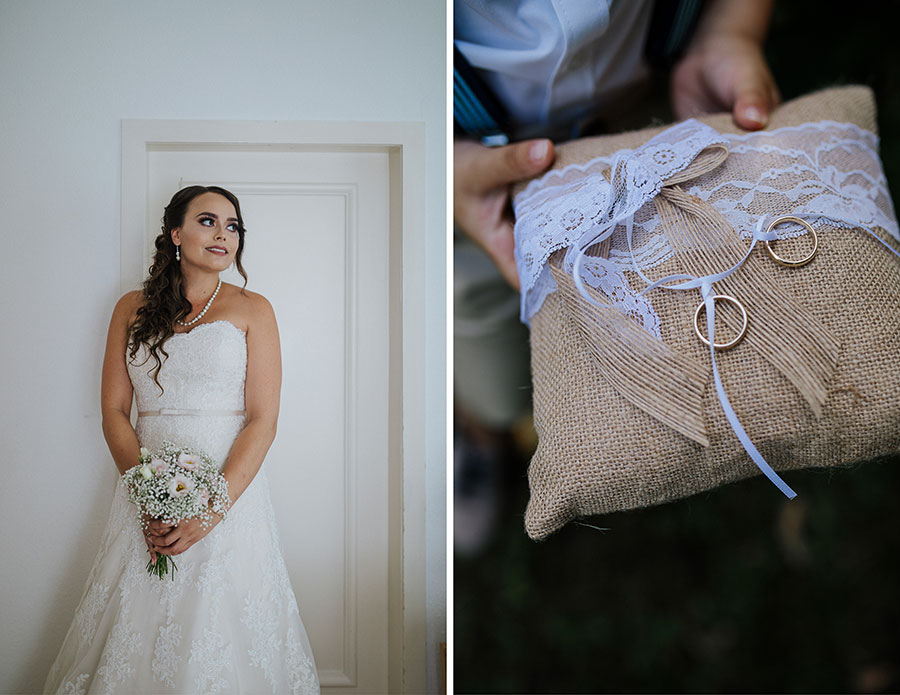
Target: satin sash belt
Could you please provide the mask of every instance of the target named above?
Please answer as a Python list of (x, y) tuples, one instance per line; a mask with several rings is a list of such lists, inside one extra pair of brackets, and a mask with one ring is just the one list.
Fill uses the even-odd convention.
[(141, 417), (177, 415), (196, 416), (245, 416), (245, 410), (212, 410), (192, 409), (162, 408), (162, 409), (149, 411), (139, 411), (137, 416)]

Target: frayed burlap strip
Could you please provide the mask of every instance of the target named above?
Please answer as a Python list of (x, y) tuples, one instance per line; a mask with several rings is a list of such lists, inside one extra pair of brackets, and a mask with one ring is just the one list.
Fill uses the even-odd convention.
[[(581, 297), (570, 275), (562, 269), (562, 252), (557, 252), (551, 259), (551, 269), (558, 286), (558, 293), (563, 300), (566, 313), (581, 334), (584, 346), (592, 353), (604, 379), (625, 399), (662, 423), (704, 446), (709, 444), (703, 414), (703, 396), (708, 378), (708, 371), (703, 364), (677, 353), (643, 329), (615, 307), (591, 305)], [(596, 292), (591, 292), (594, 299), (601, 299)], [(626, 344), (630, 349), (621, 349)]]
[[(815, 318), (815, 326), (823, 331), (815, 340), (827, 360), (837, 349), (837, 367), (829, 379), (821, 379), (828, 391), (801, 395), (803, 377), (786, 378), (749, 339), (717, 358), (723, 383), (741, 422), (762, 454), (777, 471), (846, 464), (900, 450), (900, 370), (895, 366), (900, 349), (900, 262), (862, 230), (851, 231), (824, 226), (819, 229), (820, 254), (809, 265), (776, 273), (778, 284)], [(543, 538), (576, 517), (653, 505), (681, 498), (756, 474), (757, 469), (738, 442), (721, 409), (714, 389), (707, 387), (702, 399), (709, 446), (702, 446), (631, 404), (603, 377), (597, 358), (584, 340), (583, 310), (572, 311), (572, 300), (562, 291), (551, 294), (531, 320), (534, 417), (540, 443), (529, 468), (531, 497), (526, 514), (526, 529), (531, 538)], [(845, 88), (819, 93), (784, 105), (771, 116), (770, 129), (819, 120), (845, 121), (874, 132), (875, 114), (871, 93), (866, 88)], [(651, 298), (661, 321), (663, 342), (672, 351), (708, 368), (709, 355), (692, 330), (693, 312), (699, 300), (699, 293), (657, 291)], [(663, 128), (579, 141), (559, 147), (555, 168), (637, 147)], [(684, 271), (684, 259), (676, 256), (653, 270), (654, 278)], [(737, 132), (728, 114), (699, 119), (722, 132)], [(747, 273), (744, 284), (733, 290), (737, 295), (760, 281), (745, 266), (734, 277)], [(780, 317), (779, 333), (788, 343), (793, 339), (791, 317)], [(755, 250), (752, 267), (771, 263), (763, 249)], [(807, 369), (815, 370), (820, 356), (805, 355)], [(791, 210), (771, 210), (772, 215), (789, 214)]]

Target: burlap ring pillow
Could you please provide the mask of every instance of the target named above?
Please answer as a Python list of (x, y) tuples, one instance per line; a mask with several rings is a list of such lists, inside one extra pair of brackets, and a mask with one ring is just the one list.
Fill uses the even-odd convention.
[[(784, 104), (773, 113), (766, 131), (745, 134), (725, 113), (670, 127), (585, 139), (558, 146), (554, 170), (516, 190), (516, 252), (523, 289), (522, 311), (531, 328), (534, 420), (539, 442), (528, 472), (531, 492), (525, 527), (532, 539), (544, 538), (574, 518), (653, 505), (681, 498), (759, 473), (765, 463), (776, 471), (847, 464), (900, 450), (900, 260), (888, 247), (900, 249), (897, 224), (878, 156), (874, 100), (868, 88), (848, 87), (824, 91)], [(715, 344), (737, 338), (744, 324), (740, 308), (712, 295), (734, 296), (747, 315), (747, 332), (733, 349), (711, 351), (694, 330), (708, 338), (707, 314), (714, 314)], [(766, 243), (782, 261), (800, 261), (819, 245), (812, 261), (800, 266), (783, 265), (767, 252)], [(651, 286), (667, 276), (677, 290)], [(744, 428), (749, 446), (739, 441), (738, 428)], [(792, 219), (768, 226), (783, 215)]]

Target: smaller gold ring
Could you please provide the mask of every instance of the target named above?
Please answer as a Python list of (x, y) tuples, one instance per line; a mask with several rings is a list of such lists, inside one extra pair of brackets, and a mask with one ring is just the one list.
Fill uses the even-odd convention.
[[(726, 343), (715, 343), (713, 347), (717, 350), (726, 350), (735, 347), (746, 335), (748, 324), (748, 319), (747, 312), (739, 301), (735, 298), (728, 295), (714, 295), (713, 300), (721, 300), (730, 302), (737, 306), (740, 310), (742, 315), (742, 327), (738, 335), (733, 339)], [(699, 339), (706, 345), (710, 345), (709, 339), (704, 336), (701, 331), (699, 325), (699, 318), (701, 310), (706, 305), (702, 300), (696, 309), (694, 316), (694, 329)]]
[(774, 220), (766, 229), (766, 233), (771, 232), (776, 226), (786, 222), (793, 222), (799, 224), (807, 230), (812, 236), (814, 245), (812, 251), (806, 256), (799, 260), (788, 260), (777, 255), (772, 248), (769, 240), (765, 241), (766, 249), (773, 260), (782, 265), (790, 267), (800, 267), (810, 262), (816, 256), (818, 249), (818, 238), (816, 233), (812, 226), (807, 222), (797, 217), (791, 216), (783, 216)]

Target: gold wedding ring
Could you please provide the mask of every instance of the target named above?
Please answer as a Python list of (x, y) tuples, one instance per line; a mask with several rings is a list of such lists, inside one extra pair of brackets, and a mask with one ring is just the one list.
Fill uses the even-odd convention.
[(818, 238), (816, 232), (810, 224), (800, 218), (792, 216), (783, 216), (776, 219), (767, 227), (766, 232), (771, 232), (776, 226), (786, 222), (793, 222), (799, 224), (803, 227), (812, 235), (813, 243), (813, 249), (808, 255), (799, 260), (788, 260), (777, 255), (772, 248), (770, 241), (765, 240), (765, 246), (769, 254), (773, 260), (782, 265), (790, 267), (800, 267), (810, 262), (816, 254), (818, 249)]
[[(713, 301), (720, 300), (729, 302), (738, 307), (742, 315), (742, 327), (738, 335), (733, 339), (726, 343), (715, 343), (713, 347), (717, 350), (726, 350), (734, 347), (743, 339), (746, 334), (748, 325), (748, 319), (747, 312), (739, 301), (735, 298), (728, 295), (713, 295)], [(710, 345), (709, 339), (702, 334), (699, 324), (700, 311), (704, 308), (705, 304), (702, 300), (696, 309), (694, 316), (694, 329), (699, 339), (706, 345)]]

